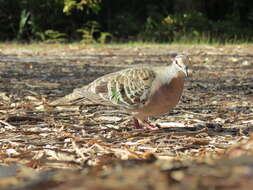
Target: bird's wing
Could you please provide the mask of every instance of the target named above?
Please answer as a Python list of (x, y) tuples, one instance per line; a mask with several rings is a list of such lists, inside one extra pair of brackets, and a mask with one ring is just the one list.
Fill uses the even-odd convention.
[(73, 93), (78, 94), (77, 97), (84, 97), (89, 99), (94, 102), (103, 104), (108, 105), (123, 107), (127, 109), (133, 109), (145, 104), (149, 98), (152, 85), (153, 81), (155, 80), (156, 76), (155, 72), (151, 69), (147, 68), (132, 68), (109, 74), (101, 77), (97, 79), (88, 85), (80, 89), (76, 89)]

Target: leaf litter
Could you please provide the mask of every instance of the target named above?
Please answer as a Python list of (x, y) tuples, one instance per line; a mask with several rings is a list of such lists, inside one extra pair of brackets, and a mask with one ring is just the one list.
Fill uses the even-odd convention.
[[(28, 51), (2, 50), (0, 57), (0, 135), (0, 189), (50, 189), (54, 190), (75, 189), (157, 189), (250, 189), (253, 179), (252, 167), (253, 161), (253, 77), (252, 47), (242, 46), (219, 46), (215, 47), (207, 46), (145, 46), (141, 47), (91, 47), (69, 48), (50, 51)], [(164, 65), (177, 53), (184, 53), (190, 56), (192, 63), (190, 67), (190, 76), (187, 81), (180, 104), (169, 114), (159, 117), (149, 119), (158, 126), (157, 130), (141, 130), (133, 128), (129, 115), (121, 111), (89, 102), (79, 105), (65, 105), (57, 107), (51, 107), (47, 105), (50, 101), (68, 94), (75, 88), (80, 87), (105, 74), (129, 67), (145, 65)]]

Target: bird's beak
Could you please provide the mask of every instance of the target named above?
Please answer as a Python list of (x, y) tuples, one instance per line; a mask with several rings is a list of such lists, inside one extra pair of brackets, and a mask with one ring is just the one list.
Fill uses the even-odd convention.
[(184, 71), (185, 76), (188, 77), (189, 76), (188, 72), (188, 68), (186, 67)]

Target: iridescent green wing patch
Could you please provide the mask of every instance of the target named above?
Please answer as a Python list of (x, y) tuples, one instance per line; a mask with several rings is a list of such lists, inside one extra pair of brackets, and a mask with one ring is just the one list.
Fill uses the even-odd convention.
[(120, 97), (121, 95), (119, 90), (117, 89), (115, 81), (111, 86), (110, 88), (111, 94), (110, 98), (111, 100), (112, 101), (117, 104), (120, 104), (121, 100), (120, 102)]
[(146, 69), (129, 69), (118, 73), (118, 74), (111, 78), (109, 82), (108, 83), (108, 93), (110, 101), (114, 104), (122, 106), (129, 108), (133, 107), (137, 107), (146, 102), (150, 94), (150, 90), (153, 82), (155, 78), (155, 74), (152, 70)]

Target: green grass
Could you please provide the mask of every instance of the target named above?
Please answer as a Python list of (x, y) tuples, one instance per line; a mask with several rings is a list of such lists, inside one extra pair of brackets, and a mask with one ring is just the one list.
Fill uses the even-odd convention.
[(142, 42), (138, 42), (118, 43), (98, 44), (99, 43), (91, 44), (84, 44), (76, 42), (72, 43), (55, 43), (51, 44), (43, 43), (31, 42), (33, 43), (26, 44), (15, 42), (0, 42), (0, 50), (5, 50), (9, 49), (22, 50), (38, 51), (51, 51), (71, 49), (75, 50), (76, 49), (88, 48), (111, 47), (142, 47), (147, 46), (145, 47), (152, 46), (194, 46), (198, 45), (200, 46), (204, 45), (215, 46), (239, 46), (237, 45), (244, 46), (252, 46), (253, 42), (247, 42), (229, 43), (231, 42), (223, 43), (214, 42), (212, 43), (208, 43), (203, 41), (199, 42), (189, 41), (177, 41), (179, 42), (168, 43), (164, 43)]

